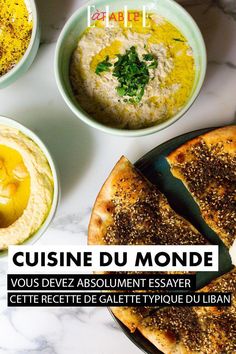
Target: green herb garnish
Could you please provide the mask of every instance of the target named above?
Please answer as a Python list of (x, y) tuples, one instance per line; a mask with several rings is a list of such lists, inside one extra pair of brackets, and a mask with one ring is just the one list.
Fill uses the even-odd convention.
[(148, 67), (150, 69), (156, 69), (158, 65), (157, 59), (151, 54), (149, 53), (150, 54), (145, 54), (143, 55), (143, 59), (146, 61), (152, 61)]
[(130, 103), (136, 103), (140, 102), (144, 94), (145, 87), (149, 81), (149, 73), (148, 68), (145, 62), (140, 61), (135, 47), (133, 46), (123, 55), (118, 55), (118, 59), (114, 66), (113, 76), (115, 76), (118, 80), (120, 85), (117, 88), (117, 92), (119, 96), (126, 96), (130, 97), (129, 100)]
[(180, 42), (185, 42), (185, 41), (179, 38), (173, 38), (173, 40)]
[(124, 96), (125, 94), (125, 88), (123, 87), (117, 87), (117, 92), (119, 96)]
[(144, 54), (143, 57), (144, 60), (147, 61), (151, 61), (155, 59), (153, 55), (151, 54)]
[(156, 59), (154, 59), (154, 61), (147, 67), (150, 69), (156, 69), (158, 65), (158, 63)]
[[(140, 60), (137, 52), (135, 47), (133, 45), (124, 55), (118, 54), (117, 56), (118, 60), (114, 63), (113, 72), (113, 76), (117, 78), (119, 85), (116, 89), (117, 93), (120, 97), (124, 97), (124, 102), (129, 102), (134, 104), (140, 102), (144, 94), (145, 87), (148, 83), (150, 79), (149, 70), (147, 69), (153, 69), (157, 68), (158, 64), (157, 60), (151, 53), (143, 55), (144, 62)], [(107, 71), (113, 66), (109, 61), (109, 56), (106, 56), (105, 60), (99, 63), (96, 68), (96, 74), (100, 75), (100, 73)]]
[(96, 69), (95, 73), (99, 75), (100, 75), (100, 73), (104, 72), (109, 71), (109, 69), (112, 65), (109, 61), (109, 56), (106, 56), (106, 59), (103, 61), (99, 63), (98, 64), (96, 68)]

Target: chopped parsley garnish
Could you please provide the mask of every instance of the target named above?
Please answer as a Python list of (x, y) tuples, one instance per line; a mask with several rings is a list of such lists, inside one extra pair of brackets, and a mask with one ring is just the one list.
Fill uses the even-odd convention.
[(109, 71), (109, 69), (112, 65), (109, 61), (109, 56), (106, 56), (106, 59), (103, 61), (99, 63), (98, 64), (96, 68), (96, 69), (95, 73), (99, 75), (100, 75), (100, 73), (104, 72)]
[(123, 55), (118, 55), (118, 59), (114, 66), (113, 76), (115, 76), (118, 80), (120, 85), (117, 88), (117, 93), (121, 96), (126, 96), (130, 97), (129, 100), (130, 103), (136, 103), (140, 102), (144, 94), (144, 89), (149, 81), (149, 73), (148, 68), (145, 62), (140, 61), (135, 47), (133, 46)]
[(158, 64), (157, 60), (155, 60), (147, 67), (150, 69), (156, 69), (158, 65)]
[(144, 54), (143, 57), (144, 60), (147, 61), (151, 61), (155, 59), (153, 55), (151, 54)]
[[(148, 83), (150, 79), (149, 70), (147, 69), (154, 69), (158, 67), (158, 62), (152, 54), (144, 54), (143, 57), (144, 61), (140, 60), (137, 52), (135, 47), (133, 45), (124, 55), (118, 54), (117, 56), (118, 60), (114, 64), (113, 71), (113, 76), (117, 78), (119, 85), (116, 89), (117, 93), (120, 97), (124, 97), (124, 102), (134, 103), (139, 103), (141, 100), (144, 94), (145, 87)], [(107, 55), (106, 59), (98, 64), (96, 70), (96, 74), (100, 75), (101, 72), (108, 71), (111, 66), (113, 66), (109, 61), (109, 57)]]
[(157, 59), (151, 54), (144, 54), (143, 57), (144, 60), (147, 61), (152, 61), (148, 67), (150, 69), (156, 69), (158, 65)]
[(173, 38), (173, 40), (181, 42), (185, 42), (185, 41), (179, 38)]

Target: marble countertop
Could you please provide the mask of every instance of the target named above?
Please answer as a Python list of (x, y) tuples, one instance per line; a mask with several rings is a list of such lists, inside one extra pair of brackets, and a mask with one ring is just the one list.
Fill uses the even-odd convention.
[[(42, 22), (42, 42), (36, 60), (26, 75), (10, 87), (0, 91), (0, 114), (14, 118), (36, 132), (47, 145), (54, 156), (61, 174), (62, 200), (54, 221), (48, 230), (40, 240), (39, 244), (85, 244), (90, 211), (100, 187), (118, 158), (124, 154), (133, 162), (151, 149), (169, 139), (186, 132), (205, 127), (214, 127), (236, 122), (236, 102), (235, 98), (236, 86), (236, 0), (181, 1), (198, 23), (204, 36), (208, 53), (208, 68), (205, 82), (199, 97), (187, 114), (181, 119), (168, 128), (151, 136), (136, 139), (110, 136), (92, 129), (78, 120), (66, 106), (57, 89), (53, 72), (53, 61), (56, 40), (65, 21), (83, 1), (77, 0), (51, 0), (43, 1), (37, 0)], [(6, 289), (6, 262), (0, 262), (0, 311), (0, 354), (112, 354), (128, 353), (133, 354), (142, 353), (125, 336), (114, 322), (106, 308), (56, 308), (52, 309), (16, 308), (6, 309), (5, 301)]]

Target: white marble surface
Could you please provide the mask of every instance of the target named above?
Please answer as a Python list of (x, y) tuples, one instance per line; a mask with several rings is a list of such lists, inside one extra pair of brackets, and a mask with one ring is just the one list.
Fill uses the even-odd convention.
[[(0, 91), (0, 114), (14, 118), (33, 130), (40, 136), (54, 155), (61, 174), (62, 200), (54, 222), (38, 243), (45, 244), (85, 244), (87, 228), (90, 212), (97, 193), (110, 170), (119, 157), (124, 154), (134, 161), (145, 153), (159, 144), (177, 135), (200, 128), (217, 126), (234, 122), (236, 118), (236, 6), (235, 0), (195, 1), (185, 1), (187, 10), (194, 16), (202, 31), (207, 45), (209, 64), (205, 83), (198, 99), (188, 113), (180, 120), (170, 127), (154, 135), (137, 139), (113, 137), (94, 130), (81, 123), (69, 110), (58, 93), (53, 72), (53, 61), (56, 39), (65, 21), (80, 4), (81, 0), (38, 0), (43, 25), (42, 42), (38, 55), (29, 72), (15, 84), (6, 89)], [(0, 316), (0, 354), (112, 354), (122, 353), (139, 354), (140, 350), (133, 345), (116, 326), (107, 309), (62, 308), (48, 309), (5, 309), (6, 281), (6, 262), (1, 262), (0, 267), (0, 309), (4, 310)]]

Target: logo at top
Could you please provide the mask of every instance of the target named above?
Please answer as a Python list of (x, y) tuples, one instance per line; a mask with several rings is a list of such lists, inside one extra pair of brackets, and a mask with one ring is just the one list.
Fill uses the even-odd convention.
[(148, 22), (148, 18), (147, 7), (144, 5), (141, 10), (135, 10), (137, 11), (132, 10), (128, 10), (128, 6), (124, 6), (124, 9), (121, 11), (112, 12), (111, 13), (110, 8), (107, 4), (104, 9), (98, 9), (94, 6), (88, 6), (87, 17), (88, 23), (88, 27), (96, 27), (95, 22), (98, 21), (104, 21), (105, 23), (105, 27), (113, 27), (112, 21), (119, 22), (123, 22), (125, 27), (127, 27), (131, 28), (132, 26), (132, 22), (137, 22), (141, 20), (142, 20), (142, 23), (143, 27), (149, 27)]

